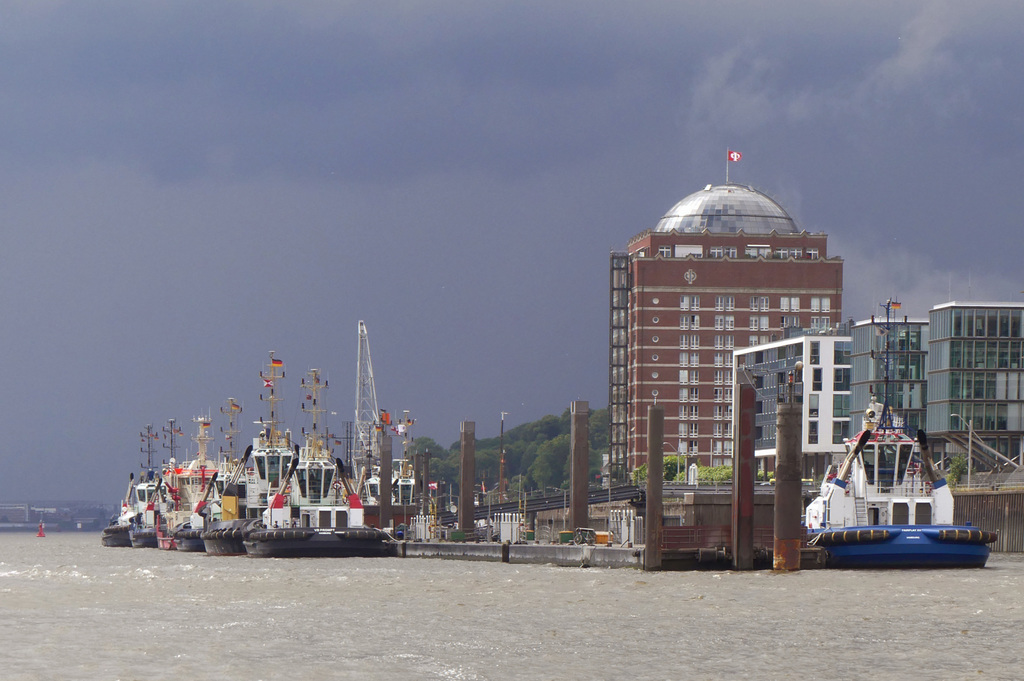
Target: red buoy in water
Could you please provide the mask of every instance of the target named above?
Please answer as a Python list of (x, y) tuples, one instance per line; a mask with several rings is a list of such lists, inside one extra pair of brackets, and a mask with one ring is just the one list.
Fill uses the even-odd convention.
[(37, 537), (45, 537), (44, 528), (43, 522), (41, 522), (40, 521), (38, 530)]

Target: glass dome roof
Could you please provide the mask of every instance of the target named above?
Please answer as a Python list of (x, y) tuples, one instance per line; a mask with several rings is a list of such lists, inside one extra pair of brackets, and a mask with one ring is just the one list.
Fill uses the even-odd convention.
[(688, 196), (673, 206), (654, 228), (655, 232), (667, 232), (675, 230), (681, 232), (698, 233), (704, 230), (720, 233), (735, 233), (741, 230), (748, 234), (767, 234), (774, 230), (779, 233), (796, 233), (800, 231), (795, 222), (781, 206), (768, 196), (752, 187), (735, 184), (709, 186)]

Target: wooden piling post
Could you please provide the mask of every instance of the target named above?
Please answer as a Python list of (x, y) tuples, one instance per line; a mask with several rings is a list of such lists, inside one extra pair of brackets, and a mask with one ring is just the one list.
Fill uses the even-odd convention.
[(571, 460), (570, 505), (570, 528), (589, 527), (588, 512), (589, 442), (589, 406), (587, 401), (573, 401), (570, 408), (571, 418), (570, 456)]
[[(777, 570), (794, 571), (800, 568), (801, 547), (804, 531), (801, 522), (803, 507), (802, 500), (800, 455), (801, 407), (794, 390), (792, 374), (788, 385), (782, 387), (778, 398), (777, 411), (774, 528), (773, 568)], [(797, 363), (797, 373), (802, 369), (802, 363)]]
[(465, 535), (467, 540), (475, 534), (475, 506), (474, 502), (475, 490), (475, 422), (465, 420), (461, 424), (460, 445), (461, 458), (460, 463), (460, 482), (458, 511), (459, 521), (459, 528)]
[(392, 489), (393, 443), (390, 435), (385, 433), (381, 435), (380, 452), (379, 479), (379, 493), (378, 498), (380, 527), (385, 530), (393, 526)]
[(664, 425), (664, 407), (660, 405), (653, 405), (648, 408), (647, 457), (647, 484), (646, 497), (644, 567), (645, 571), (661, 570), (662, 565), (663, 480), (664, 476), (663, 441)]
[(738, 408), (735, 413), (734, 442), (733, 491), (731, 520), (732, 524), (732, 548), (733, 568), (739, 570), (753, 570), (754, 538), (754, 488), (756, 473), (756, 463), (754, 447), (754, 436), (756, 405), (756, 390), (753, 379), (744, 369), (737, 372), (736, 396)]

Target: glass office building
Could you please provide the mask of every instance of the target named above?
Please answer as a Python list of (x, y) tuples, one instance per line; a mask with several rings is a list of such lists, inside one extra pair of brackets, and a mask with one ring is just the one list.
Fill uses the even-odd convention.
[(992, 302), (964, 303), (955, 301), (934, 306), (930, 311), (930, 339), (928, 362), (929, 390), (927, 409), (927, 422), (931, 431), (963, 437), (973, 430), (978, 441), (1009, 458), (1020, 462), (1024, 421), (1024, 303)]

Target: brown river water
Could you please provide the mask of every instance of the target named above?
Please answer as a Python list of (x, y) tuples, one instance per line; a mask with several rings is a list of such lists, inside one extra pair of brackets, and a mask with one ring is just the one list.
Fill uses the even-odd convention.
[(101, 547), (99, 534), (53, 533), (42, 539), (30, 534), (0, 534), (0, 679), (164, 680), (487, 679), (1024, 679), (1020, 642), (1024, 626), (1024, 555), (995, 553), (984, 570), (749, 572), (641, 572), (631, 569), (574, 568), (426, 559), (264, 559)]

